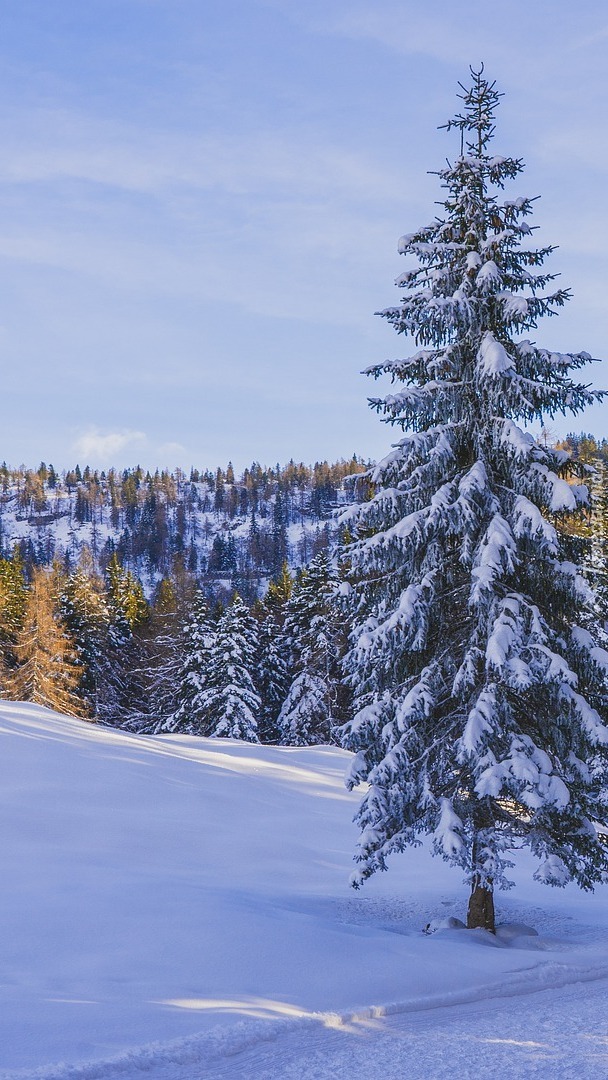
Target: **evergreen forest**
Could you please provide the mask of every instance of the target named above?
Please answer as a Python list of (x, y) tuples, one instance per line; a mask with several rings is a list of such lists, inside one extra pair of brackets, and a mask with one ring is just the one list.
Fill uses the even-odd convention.
[[(291, 745), (338, 742), (353, 699), (343, 667), (348, 638), (341, 595), (347, 566), (344, 547), (350, 537), (338, 519), (354, 498), (373, 499), (373, 465), (355, 456), (335, 463), (295, 464), (264, 469), (255, 462), (238, 476), (231, 465), (211, 471), (168, 471), (71, 469), (60, 473), (43, 463), (36, 470), (0, 468), (0, 645), (2, 660), (2, 697), (40, 703), (63, 713), (135, 731), (215, 735)], [(607, 595), (605, 573), (608, 530), (608, 442), (583, 431), (555, 444), (592, 473), (596, 497), (593, 510), (558, 524), (578, 546), (601, 604)]]
[(0, 467), (0, 608), (1, 687), (4, 698), (36, 702), (70, 715), (143, 732), (169, 731), (298, 744), (332, 740), (342, 713), (339, 659), (343, 646), (335, 604), (340, 529), (335, 515), (358, 491), (366, 492), (369, 464), (354, 456), (347, 460), (263, 468), (255, 462), (238, 476), (232, 466), (189, 473), (135, 469), (99, 471), (79, 466), (60, 473), (44, 462), (36, 469)]

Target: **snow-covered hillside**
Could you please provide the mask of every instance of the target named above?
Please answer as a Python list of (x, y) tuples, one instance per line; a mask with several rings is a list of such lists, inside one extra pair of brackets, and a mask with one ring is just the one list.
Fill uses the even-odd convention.
[(181, 470), (146, 473), (139, 467), (132, 470), (100, 472), (77, 468), (61, 474), (42, 463), (37, 470), (0, 466), (0, 555), (10, 555), (16, 549), (27, 566), (49, 565), (56, 559), (68, 570), (84, 559), (103, 574), (113, 554), (141, 579), (150, 597), (161, 579), (188, 570), (217, 592), (236, 584), (253, 599), (261, 590), (261, 583), (281, 569), (284, 560), (294, 567), (307, 564), (335, 533), (332, 511), (352, 498), (352, 489), (344, 479), (363, 470), (363, 463), (354, 456), (350, 461), (318, 462), (312, 467), (292, 462), (266, 470), (254, 462), (239, 478), (231, 467), (201, 473), (193, 468), (189, 480)]
[(450, 1077), (530, 1076), (603, 1075), (608, 1068), (605, 1028), (583, 1028), (608, 1012), (608, 908), (605, 888), (590, 896), (533, 885), (528, 861), (518, 863), (516, 891), (498, 897), (498, 921), (533, 925), (540, 936), (489, 935), (457, 929), (423, 935), (425, 923), (463, 914), (466, 895), (456, 873), (421, 849), (395, 859), (390, 872), (370, 881), (358, 895), (347, 888), (356, 833), (351, 819), (357, 800), (342, 787), (348, 754), (333, 748), (282, 748), (182, 737), (137, 737), (59, 716), (36, 706), (0, 703), (0, 829), (3, 873), (0, 894), (0, 1077), (68, 1080), (149, 1075), (157, 1080), (202, 1077)]

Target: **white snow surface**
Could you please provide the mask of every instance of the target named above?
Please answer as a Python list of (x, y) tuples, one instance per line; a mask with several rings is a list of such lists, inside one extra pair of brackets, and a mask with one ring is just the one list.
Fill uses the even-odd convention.
[(357, 834), (351, 820), (359, 795), (345, 791), (343, 777), (352, 755), (333, 748), (280, 748), (179, 736), (137, 737), (60, 716), (36, 706), (4, 702), (0, 704), (0, 836), (3, 872), (0, 893), (0, 1079), (5, 1080), (132, 1080), (145, 1074), (156, 1080), (208, 1078), (394, 1078), (595, 1077), (608, 1074), (608, 889), (591, 894), (545, 888), (531, 879), (535, 867), (527, 855), (517, 856), (515, 891), (497, 896), (498, 920), (505, 925), (497, 936), (455, 928), (465, 915), (466, 891), (457, 873), (423, 847), (392, 858), (389, 873), (375, 876), (359, 894), (347, 888)]

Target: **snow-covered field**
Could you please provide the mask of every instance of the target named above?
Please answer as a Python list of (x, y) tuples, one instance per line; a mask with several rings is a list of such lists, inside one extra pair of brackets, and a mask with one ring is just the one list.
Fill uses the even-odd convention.
[(493, 938), (483, 933), (448, 929), (426, 937), (420, 930), (430, 920), (464, 915), (466, 896), (458, 874), (420, 849), (395, 859), (390, 872), (369, 882), (359, 895), (347, 888), (356, 831), (350, 821), (357, 799), (342, 787), (347, 754), (331, 748), (274, 748), (182, 737), (136, 737), (60, 717), (36, 706), (0, 703), (0, 807), (0, 1077), (54, 1080), (219, 1078), (346, 1077), (352, 1078), (561, 1077), (608, 1076), (608, 890), (590, 896), (533, 885), (528, 857), (518, 858), (516, 890), (498, 897), (498, 921), (532, 925), (539, 935)]

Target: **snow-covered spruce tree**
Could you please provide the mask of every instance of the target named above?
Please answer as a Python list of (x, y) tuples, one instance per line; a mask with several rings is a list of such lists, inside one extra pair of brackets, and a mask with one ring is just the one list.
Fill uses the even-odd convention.
[(481, 71), (462, 94), (463, 111), (445, 126), (460, 134), (460, 156), (439, 173), (445, 192), (442, 217), (400, 241), (399, 250), (414, 263), (396, 282), (406, 292), (401, 304), (380, 313), (396, 330), (414, 340), (411, 357), (371, 367), (371, 375), (390, 374), (396, 392), (370, 402), (387, 420), (408, 432), (372, 471), (372, 496), (345, 514), (353, 538), (345, 553), (351, 565), (347, 599), (354, 625), (346, 664), (358, 707), (344, 729), (344, 744), (356, 752), (348, 785), (370, 784), (357, 815), (361, 831), (355, 886), (386, 864), (387, 857), (430, 834), (435, 852), (464, 870), (471, 889), (467, 925), (494, 928), (493, 889), (508, 886), (509, 850), (526, 844), (540, 861), (535, 878), (557, 886), (572, 880), (589, 890), (608, 870), (608, 849), (597, 834), (607, 816), (607, 654), (597, 645), (590, 592), (572, 560), (560, 522), (586, 504), (589, 494), (582, 484), (571, 483), (568, 456), (538, 443), (518, 426), (560, 413), (580, 411), (599, 396), (569, 374), (589, 362), (588, 354), (553, 353), (520, 336), (567, 301), (568, 291), (547, 289), (554, 276), (540, 269), (551, 249), (531, 245), (531, 198), (504, 199), (500, 189), (523, 169), (519, 160), (490, 153), (498, 93)]
[(141, 584), (130, 571), (125, 569), (120, 563), (115, 552), (111, 558), (106, 571), (109, 601), (112, 624), (112, 634), (118, 646), (129, 641), (134, 629), (148, 619), (150, 612)]
[(184, 667), (184, 654), (189, 644), (185, 639), (184, 618), (179, 616), (177, 599), (171, 582), (165, 578), (159, 583), (154, 601), (150, 608), (150, 618), (137, 627), (125, 649), (130, 662), (129, 675), (124, 705), (120, 714), (120, 726), (128, 730), (146, 734), (155, 734), (167, 730), (166, 724), (174, 713), (181, 688), (180, 680)]
[(177, 667), (172, 680), (176, 689), (176, 699), (171, 710), (151, 730), (201, 735), (209, 734), (208, 704), (203, 695), (210, 676), (210, 660), (216, 636), (217, 627), (211, 617), (207, 600), (202, 590), (196, 589), (189, 617), (183, 626), (175, 648), (170, 650), (167, 662), (172, 669), (177, 660)]
[(258, 742), (258, 719), (260, 707), (260, 698), (255, 688), (253, 678), (257, 647), (257, 623), (239, 596), (235, 594), (233, 599), (220, 618), (209, 657), (208, 676), (199, 697), (201, 715), (205, 716), (205, 733), (211, 736), (238, 739), (254, 742)]
[(254, 609), (259, 625), (257, 659), (255, 674), (255, 685), (260, 697), (258, 733), (261, 742), (274, 743), (280, 741), (280, 733), (277, 725), (278, 717), (289, 687), (288, 640), (283, 629), (288, 605), (294, 583), (287, 564), (284, 562), (279, 577), (270, 583), (264, 600), (255, 605)]
[(294, 587), (286, 615), (284, 633), (290, 656), (293, 676), (277, 720), (282, 743), (290, 745), (307, 745), (332, 742), (336, 721), (336, 707), (340, 677), (339, 666), (340, 651), (336, 599), (338, 575), (327, 554), (321, 551), (302, 572)]
[(60, 615), (74, 643), (77, 657), (82, 670), (79, 691), (86, 702), (92, 715), (109, 723), (116, 722), (119, 696), (115, 686), (115, 667), (113, 663), (113, 647), (110, 642), (110, 614), (103, 580), (94, 571), (90, 551), (84, 547), (78, 568), (65, 580), (60, 600)]

